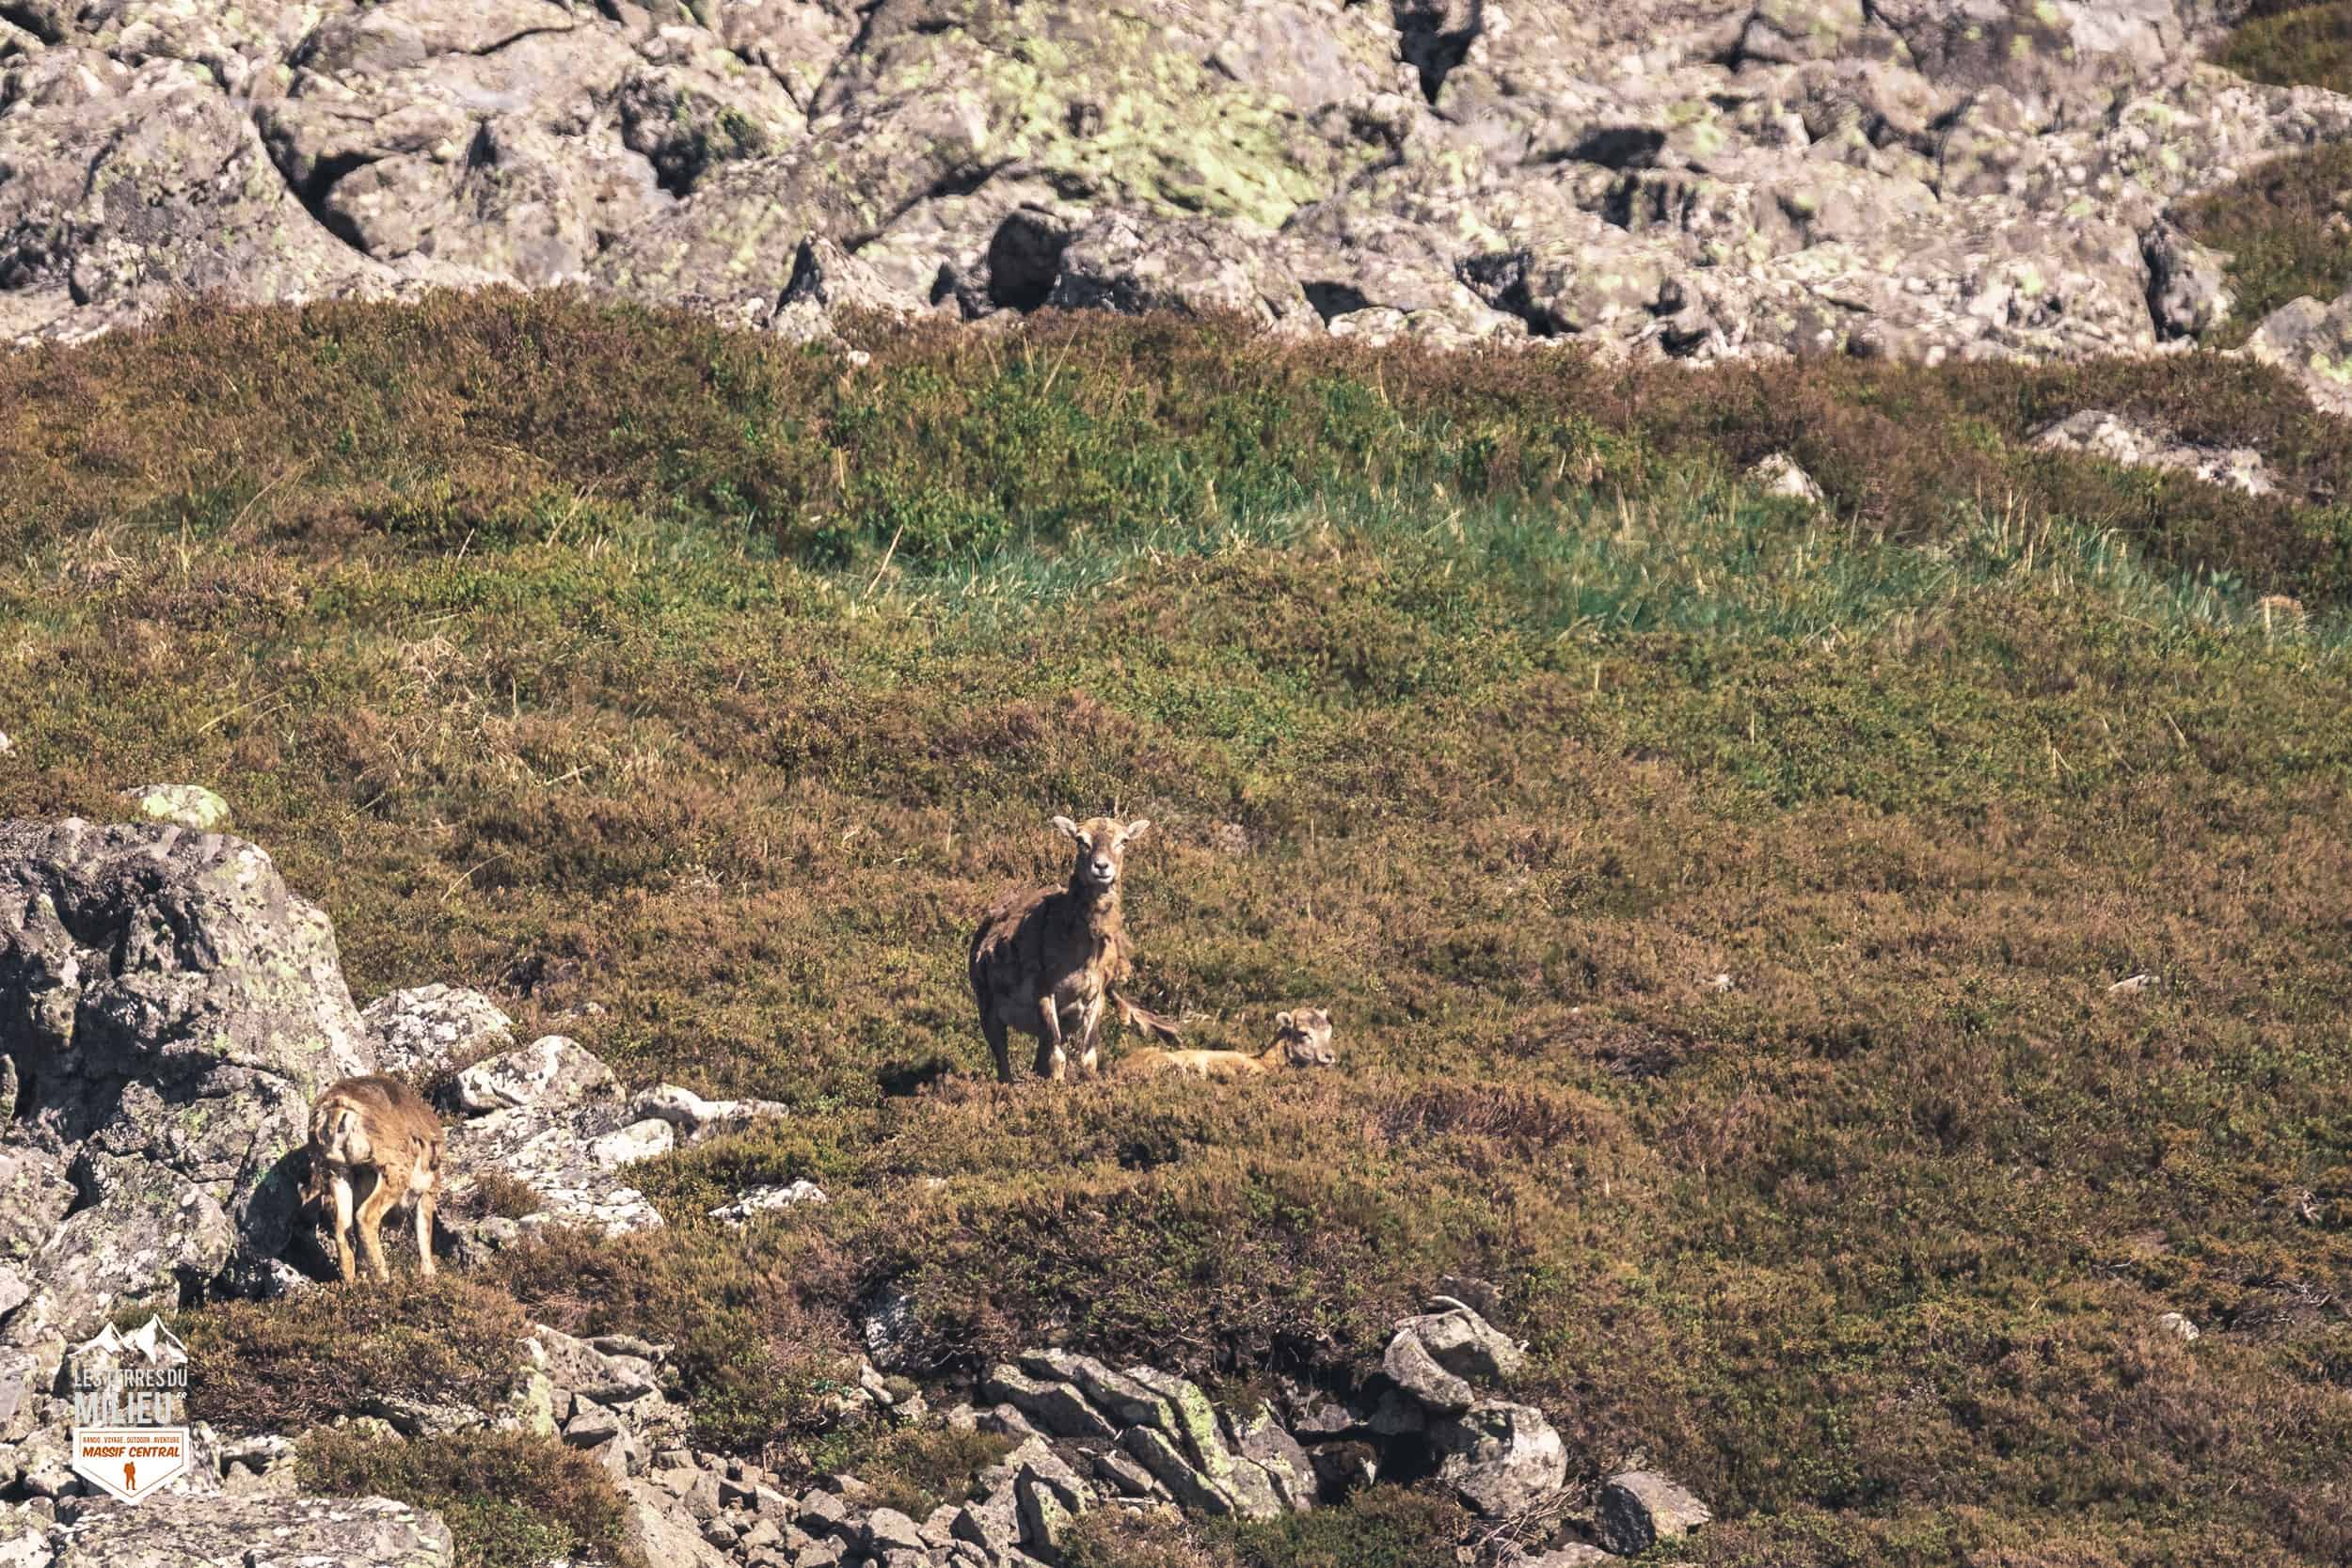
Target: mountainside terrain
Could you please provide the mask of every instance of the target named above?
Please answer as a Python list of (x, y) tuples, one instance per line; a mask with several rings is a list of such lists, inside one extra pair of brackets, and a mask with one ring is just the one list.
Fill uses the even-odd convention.
[[(1695, 3), (1266, 0), (1142, 0), (1106, 6), (975, 0), (335, 0), (212, 8), (175, 0), (18, 0), (0, 8), (0, 337), (83, 336), (201, 290), (254, 301), (396, 295), (428, 284), (576, 282), (797, 330), (839, 301), (978, 319), (1043, 306), (1239, 309), (1285, 330), (1467, 339), (1563, 337), (1697, 359), (1818, 350), (1909, 358), (2143, 351), (2227, 329), (2233, 309), (2216, 254), (2182, 230), (2195, 200), (2272, 158), (2352, 137), (2352, 101), (2313, 75), (2272, 86), (2205, 62), (2223, 27), (2257, 8), (2211, 0)], [(2296, 321), (2275, 354), (2294, 358), (2315, 328)]]
[[(2074, 367), (1614, 369), (1581, 356), (1288, 345), (1235, 325), (1041, 317), (1007, 338), (877, 325), (839, 351), (542, 293), (234, 314), (214, 309), (1, 362), (2, 816), (33, 819), (16, 885), (56, 886), (57, 820), (165, 814), (266, 846), (285, 888), (325, 911), (376, 1059), (425, 1080), (546, 1033), (577, 1037), (622, 1080), (596, 1115), (530, 1110), (551, 1068), (460, 1096), (445, 1278), (352, 1298), (272, 1266), (222, 1277), (294, 1294), (183, 1313), (196, 1413), (221, 1431), (224, 1482), (384, 1495), (441, 1512), (466, 1562), (517, 1565), (628, 1537), (677, 1546), (672, 1503), (755, 1564), (832, 1561), (929, 1520), (1065, 1484), (1046, 1455), (938, 1423), (993, 1386), (1074, 1419), (1005, 1364), (1060, 1349), (1199, 1379), (1234, 1421), (1271, 1396), (1288, 1431), (1369, 1432), (1400, 1319), (1471, 1290), (1526, 1358), (1483, 1386), (1547, 1422), (1511, 1440), (1569, 1486), (1516, 1528), (1592, 1532), (1604, 1479), (1663, 1469), (1714, 1514), (1677, 1552), (1708, 1563), (2322, 1564), (2343, 1560), (2347, 1401), (2346, 879), (2352, 443), (2278, 371), (2207, 354)], [(1277, 1008), (1331, 1007), (1340, 1066), (1254, 1086), (1161, 1082), (993, 1087), (962, 970), (971, 925), (1004, 888), (1065, 874), (1053, 815), (1114, 809), (1155, 823), (1127, 871), (1142, 999), (1211, 1045), (1261, 1043)], [(242, 1246), (288, 1246), (283, 1212), (213, 1155), (226, 1130), (177, 1111), (86, 1144), (74, 1168), (121, 1174), (109, 1210), (42, 1176), (37, 1214), (65, 1216), (0, 1325), (31, 1348), (181, 1200), (214, 1217), (137, 1300), (165, 1305)], [(1441, 1563), (1495, 1530), (1390, 1438), (1383, 1481), (1290, 1520), (1161, 1522), (1098, 1507), (1059, 1548), (1073, 1565)], [(0, 1005), (42, 1010), (78, 962), (87, 1033), (225, 1085), (269, 1063), (204, 1064), (207, 991), (72, 958), (122, 918), (76, 894), (77, 924), (0, 969)], [(570, 1442), (484, 1428), (540, 1418), (504, 1391), (570, 1338), (666, 1347), (660, 1371), (554, 1370)], [(37, 1057), (18, 1109), (72, 1133), (121, 1056), (79, 1089)], [(176, 963), (254, 968), (219, 936), (180, 937)], [(841, 1470), (876, 1488), (848, 1515), (814, 1478)]]
[[(0, 1565), (241, 1563), (254, 1543), (367, 1568), (1590, 1568), (1624, 1558), (1746, 1568), (2329, 1568), (2352, 1559), (2352, 6), (1071, 7), (188, 6), (0, 0), (1, 316), (0, 614)], [(1279, 1011), (1329, 1008), (1335, 1060), (1257, 1081), (995, 1082), (965, 974), (971, 931), (999, 895), (1071, 875), (1056, 816), (1150, 818), (1121, 878), (1135, 995), (1204, 1047), (1262, 1047)], [(437, 1279), (390, 1225), (391, 1284), (345, 1288), (295, 1205), (305, 1107), (327, 1077), (367, 1068), (427, 1090), (447, 1125)], [(159, 1311), (185, 1342), (198, 1460), (179, 1496), (113, 1507), (66, 1466), (73, 1372)]]

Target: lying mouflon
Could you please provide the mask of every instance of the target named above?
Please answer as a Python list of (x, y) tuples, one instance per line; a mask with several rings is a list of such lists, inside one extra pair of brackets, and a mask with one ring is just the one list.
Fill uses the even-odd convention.
[(1258, 1053), (1199, 1049), (1167, 1051), (1148, 1048), (1121, 1060), (1119, 1069), (1124, 1076), (1171, 1071), (1210, 1080), (1231, 1080), (1266, 1076), (1280, 1069), (1335, 1066), (1331, 1015), (1325, 1009), (1309, 1008), (1276, 1014), (1276, 1033), (1268, 1045)]
[(1104, 816), (1081, 823), (1057, 816), (1053, 824), (1078, 847), (1067, 885), (1009, 894), (989, 911), (971, 941), (968, 974), (999, 1081), (1012, 1082), (1008, 1033), (1014, 1030), (1039, 1040), (1034, 1070), (1057, 1081), (1066, 1075), (1065, 1038), (1077, 1034), (1079, 1069), (1089, 1077), (1098, 1070), (1098, 1036), (1106, 1002), (1116, 1004), (1123, 1019), (1153, 1037), (1173, 1042), (1182, 1037), (1173, 1022), (1129, 1001), (1119, 989), (1132, 972), (1133, 943), (1121, 925), (1120, 892), (1124, 848), (1148, 832), (1148, 818), (1124, 824)]

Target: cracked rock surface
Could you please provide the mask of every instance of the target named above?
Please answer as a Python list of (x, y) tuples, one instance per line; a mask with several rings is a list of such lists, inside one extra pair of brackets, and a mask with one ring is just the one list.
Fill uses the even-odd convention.
[[(838, 301), (971, 319), (1040, 308), (1237, 309), (1283, 333), (1590, 341), (1609, 351), (1708, 359), (1823, 351), (1924, 360), (2145, 351), (2213, 331), (2232, 308), (2215, 258), (2179, 236), (2174, 210), (2270, 155), (2352, 136), (2352, 100), (2316, 88), (2253, 86), (2203, 62), (2245, 0), (1975, 0), (1965, 7), (1851, 0), (1520, 0), (1349, 4), (1337, 0), (751, 0), (721, 7), (608, 0), (270, 0), (227, 8), (176, 0), (24, 0), (0, 21), (0, 339), (77, 338), (144, 318), (191, 290), (251, 300), (399, 296), (431, 285), (575, 283), (809, 337)], [(2331, 394), (2344, 334), (2320, 301), (2258, 341)]]

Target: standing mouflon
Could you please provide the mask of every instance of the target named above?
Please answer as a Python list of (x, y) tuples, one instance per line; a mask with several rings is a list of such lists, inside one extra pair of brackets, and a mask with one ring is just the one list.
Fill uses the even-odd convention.
[[(350, 1235), (356, 1230), (361, 1259), (378, 1282), (389, 1277), (379, 1242), (379, 1227), (391, 1208), (413, 1197), (415, 1236), (422, 1275), (436, 1274), (431, 1245), (435, 1204), (440, 1189), (444, 1133), (437, 1117), (412, 1087), (392, 1078), (373, 1075), (341, 1080), (321, 1093), (311, 1112), (306, 1197), (328, 1211), (341, 1278), (349, 1284), (357, 1274)], [(355, 1212), (356, 1176), (366, 1171), (370, 1183)]]
[(1118, 989), (1131, 973), (1133, 945), (1120, 922), (1120, 884), (1125, 847), (1140, 838), (1151, 826), (1146, 818), (1123, 824), (1099, 816), (1081, 824), (1057, 816), (1053, 824), (1078, 847), (1068, 885), (1009, 894), (992, 908), (972, 938), (968, 974), (999, 1080), (1012, 1082), (1008, 1035), (1014, 1030), (1039, 1040), (1034, 1070), (1057, 1081), (1066, 1075), (1065, 1037), (1073, 1031), (1079, 1037), (1079, 1069), (1091, 1077), (1098, 1069), (1098, 1035), (1106, 1001), (1116, 1003), (1123, 1019), (1156, 1037), (1171, 1041), (1181, 1037), (1174, 1023), (1130, 1002)]

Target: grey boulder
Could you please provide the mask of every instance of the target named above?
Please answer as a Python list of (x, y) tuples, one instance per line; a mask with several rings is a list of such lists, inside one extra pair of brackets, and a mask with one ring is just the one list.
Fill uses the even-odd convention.
[(1566, 1457), (1564, 1444), (1547, 1418), (1534, 1407), (1501, 1402), (1483, 1402), (1465, 1414), (1432, 1425), (1429, 1441), (1441, 1456), (1438, 1476), (1475, 1512), (1488, 1517), (1503, 1517), (1520, 1513), (1557, 1491), (1566, 1478)]
[(1668, 1477), (1652, 1471), (1634, 1471), (1610, 1477), (1601, 1493), (1596, 1525), (1603, 1545), (1625, 1556), (1641, 1553), (1659, 1541), (1677, 1539), (1710, 1520), (1711, 1513), (1693, 1494)]
[(324, 913), (288, 891), (265, 851), (235, 838), (164, 826), (98, 826), (71, 820), (0, 824), (0, 1045), (18, 1083), (16, 1116), (27, 1140), (70, 1157), (72, 1180), (87, 1196), (24, 1260), (42, 1291), (17, 1309), (74, 1338), (123, 1306), (169, 1305), (225, 1272), (235, 1257), (274, 1258), (290, 1241), (297, 1201), (290, 1166), (306, 1136), (308, 1103), (328, 1082), (371, 1069), (372, 1052), (341, 974), (331, 925)]

